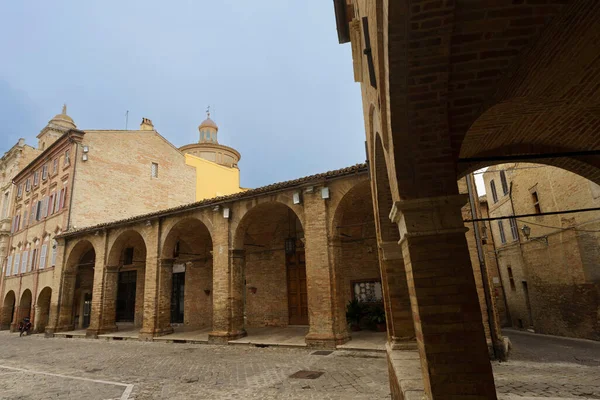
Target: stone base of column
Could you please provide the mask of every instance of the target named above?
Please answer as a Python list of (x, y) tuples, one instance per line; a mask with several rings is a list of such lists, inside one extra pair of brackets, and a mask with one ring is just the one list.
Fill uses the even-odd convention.
[(228, 341), (233, 340), (239, 339), (243, 337), (247, 336), (247, 332), (243, 329), (238, 331), (233, 332), (215, 331), (210, 332), (209, 335), (208, 342), (211, 344), (227, 344)]
[(337, 345), (343, 344), (351, 340), (351, 337), (349, 333), (335, 335), (331, 334), (320, 334), (310, 333), (305, 336), (305, 340), (306, 344), (310, 347), (331, 349), (335, 349)]
[(405, 338), (391, 337), (388, 342), (390, 350), (417, 350), (418, 346), (416, 338)]
[(170, 325), (169, 327), (160, 329), (155, 329), (151, 331), (145, 331), (144, 329), (140, 330), (139, 335), (138, 333), (138, 338), (142, 340), (147, 340), (149, 341), (156, 337), (172, 334), (174, 330)]
[(10, 328), (10, 324), (4, 324), (0, 325), (0, 330), (9, 330)]
[(86, 338), (92, 338), (97, 339), (98, 335), (110, 333), (119, 331), (118, 330), (118, 326), (115, 324), (114, 326), (110, 326), (99, 328), (88, 328), (86, 331)]

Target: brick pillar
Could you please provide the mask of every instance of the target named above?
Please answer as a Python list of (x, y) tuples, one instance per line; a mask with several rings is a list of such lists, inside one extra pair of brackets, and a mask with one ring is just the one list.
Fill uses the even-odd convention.
[(118, 279), (118, 267), (104, 265), (104, 257), (96, 257), (93, 286), (92, 299), (92, 305), (90, 319), (90, 324), (86, 332), (86, 337), (96, 337), (101, 334), (117, 331), (117, 326), (115, 322), (116, 314), (116, 302)]
[[(349, 335), (345, 324), (334, 323), (341, 318), (345, 319), (344, 311), (339, 309), (334, 297), (335, 275), (332, 270), (334, 267), (333, 258), (329, 248), (328, 215), (326, 200), (322, 199), (318, 190), (316, 193), (304, 195), (304, 209), (306, 217), (304, 229), (305, 239), (306, 272), (309, 319), (310, 328), (305, 340), (308, 345), (332, 348), (349, 340)], [(343, 326), (343, 330), (336, 329), (336, 325)]]
[[(59, 290), (61, 295), (60, 302), (58, 309), (57, 323), (52, 332), (68, 331), (75, 330), (73, 318), (73, 308), (75, 291), (76, 279), (77, 274), (73, 272), (64, 272), (62, 278), (62, 285)], [(52, 313), (52, 306), (51, 311)]]
[(390, 216), (398, 225), (401, 237), (400, 242), (403, 252), (418, 347), (420, 354), (426, 397), (434, 399), (466, 397), (496, 399), (494, 380), (485, 339), (481, 313), (465, 233), (466, 229), (462, 220), (461, 208), (467, 201), (466, 195), (453, 195), (400, 201), (395, 203)]
[(62, 281), (64, 280), (65, 256), (65, 243), (64, 239), (57, 239), (57, 256), (52, 285), (52, 292), (48, 322), (45, 331), (45, 335), (48, 337), (52, 337), (54, 332), (58, 331), (59, 322), (60, 305), (65, 294), (63, 290)]
[(393, 350), (408, 349), (416, 349), (415, 333), (410, 301), (406, 272), (402, 253), (402, 249), (398, 243), (394, 242), (383, 242), (379, 244), (380, 269), (381, 271), (383, 293), (386, 312), (386, 320), (388, 336), (388, 340)]
[(213, 256), (213, 326), (209, 336), (209, 343), (222, 343), (246, 336), (244, 316), (245, 276), (244, 272), (245, 264), (245, 250), (232, 250), (228, 251), (222, 241), (220, 243), (215, 241)]
[(146, 259), (145, 270), (144, 293), (144, 305), (142, 327), (138, 336), (143, 339), (150, 339), (156, 336), (160, 336), (172, 333), (173, 329), (170, 324), (170, 297), (172, 273), (172, 262), (160, 262), (155, 254), (157, 253), (148, 248), (148, 255)]

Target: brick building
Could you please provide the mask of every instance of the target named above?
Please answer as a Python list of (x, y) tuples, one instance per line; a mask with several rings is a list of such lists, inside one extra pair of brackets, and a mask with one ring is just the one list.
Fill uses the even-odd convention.
[(600, 207), (600, 186), (582, 177), (556, 167), (523, 163), (500, 164), (489, 168), (484, 175), (490, 217), (509, 217), (515, 215), (528, 215), (532, 216), (489, 221), (498, 264), (500, 269), (512, 326), (523, 329), (531, 329), (541, 333), (600, 340), (600, 250), (599, 246), (600, 222), (600, 211), (595, 211), (550, 215), (537, 215), (542, 213), (594, 208)]
[[(10, 237), (6, 256), (3, 260), (3, 270), (1, 288), (3, 303), (1, 321), (2, 328), (15, 327), (17, 322), (30, 315), (35, 330), (42, 332), (47, 324), (51, 295), (60, 284), (54, 272), (57, 256), (56, 234), (81, 227), (192, 202), (195, 198), (195, 169), (185, 164), (185, 156), (154, 130), (149, 120), (144, 119), (140, 131), (116, 131), (78, 130), (64, 107), (62, 113), (54, 117), (38, 136), (38, 150), (35, 158), (16, 173), (13, 178), (12, 214)], [(88, 278), (93, 266), (87, 265), (88, 273), (77, 282), (77, 324), (82, 326), (88, 323), (91, 282)], [(174, 184), (179, 190), (172, 190)]]

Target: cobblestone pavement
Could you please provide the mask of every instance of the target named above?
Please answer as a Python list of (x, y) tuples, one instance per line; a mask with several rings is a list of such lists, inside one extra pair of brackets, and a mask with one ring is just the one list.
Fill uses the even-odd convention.
[[(389, 391), (386, 362), (383, 353), (337, 351), (327, 355), (313, 355), (309, 349), (259, 348), (240, 346), (222, 346), (74, 339), (46, 339), (38, 335), (20, 338), (14, 334), (0, 331), (0, 399), (163, 399), (388, 399)], [(564, 398), (589, 398), (600, 399), (600, 343), (562, 339), (511, 331), (506, 333), (513, 341), (513, 352), (510, 362), (493, 364), (499, 394), (506, 398), (541, 397)], [(292, 379), (288, 376), (300, 370), (318, 371), (324, 374), (315, 380)]]

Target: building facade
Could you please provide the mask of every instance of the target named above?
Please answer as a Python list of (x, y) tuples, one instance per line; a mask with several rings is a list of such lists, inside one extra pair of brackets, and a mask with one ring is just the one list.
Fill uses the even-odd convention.
[[(519, 217), (490, 221), (497, 262), (500, 269), (510, 316), (510, 324), (514, 327), (548, 334), (600, 340), (600, 211), (594, 210), (564, 214), (560, 212), (596, 208), (600, 206), (600, 186), (582, 177), (555, 167), (523, 163), (512, 163), (490, 167), (484, 175), (490, 217)], [(550, 212), (559, 212), (555, 215), (543, 215)]]

